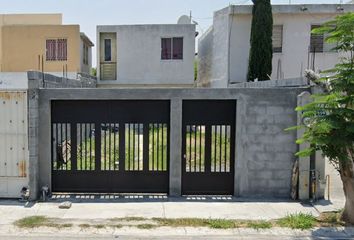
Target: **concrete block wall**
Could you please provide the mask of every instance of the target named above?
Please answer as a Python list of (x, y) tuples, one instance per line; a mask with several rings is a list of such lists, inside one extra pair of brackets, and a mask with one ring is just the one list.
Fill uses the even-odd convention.
[(170, 100), (171, 104), (170, 141), (170, 194), (176, 196), (181, 195), (181, 162), (182, 156), (181, 151), (182, 141), (182, 100), (204, 99), (208, 100), (225, 99), (236, 100), (236, 135), (234, 196), (244, 197), (290, 198), (292, 168), (294, 163), (297, 150), (296, 139), (296, 131), (284, 132), (286, 128), (297, 125), (297, 114), (295, 110), (297, 103), (297, 96), (304, 91), (308, 91), (308, 88), (266, 88), (262, 89), (252, 88), (228, 89), (39, 89), (39, 119), (41, 128), (39, 130), (39, 143), (40, 147), (38, 159), (39, 165), (39, 178), (36, 184), (40, 186), (46, 185), (51, 186), (50, 145), (50, 125), (51, 100), (159, 100)]
[(89, 75), (85, 74), (80, 74), (78, 75), (78, 79), (74, 79), (59, 77), (51, 74), (43, 73), (35, 71), (29, 71), (28, 73), (27, 71), (28, 80), (31, 81), (37, 81), (38, 87), (39, 88), (95, 88), (97, 85), (97, 81), (95, 77), (90, 77)]
[(289, 197), (290, 193), (292, 167), (295, 160), (296, 159), (294, 155), (297, 151), (297, 147), (295, 143), (296, 135), (296, 131), (288, 132), (284, 130), (291, 126), (295, 126), (297, 122), (296, 115), (294, 109), (296, 105), (296, 94), (290, 93), (286, 96), (280, 93), (274, 95), (268, 90), (260, 91), (260, 96), (256, 98), (249, 98), (247, 101), (247, 106), (243, 115), (243, 126), (241, 126), (242, 138), (238, 140), (241, 141), (244, 153), (244, 159), (246, 166), (248, 187), (243, 194), (247, 196)]
[(84, 88), (82, 87), (90, 88), (95, 88), (97, 81), (93, 78), (91, 79), (85, 76), (78, 80), (62, 78), (49, 74), (43, 74), (40, 72), (32, 71), (27, 72), (28, 84), (28, 138), (29, 146), (29, 181), (30, 195), (31, 199), (37, 199), (40, 188), (38, 184), (39, 178), (39, 174), (40, 168), (38, 159), (39, 157), (39, 151), (42, 146), (40, 148), (39, 141), (39, 128), (40, 124), (39, 119), (39, 88)]
[(230, 84), (229, 87), (238, 88), (266, 88), (285, 87), (301, 87), (308, 86), (310, 85), (307, 79), (303, 78), (299, 77), (301, 78), (284, 79), (280, 80), (272, 80), (253, 82), (249, 82)]

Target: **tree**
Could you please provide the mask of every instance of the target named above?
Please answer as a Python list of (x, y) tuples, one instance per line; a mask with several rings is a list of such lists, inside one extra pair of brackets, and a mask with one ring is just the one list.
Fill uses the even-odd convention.
[(251, 46), (250, 51), (249, 57), (248, 76), (247, 75), (248, 81), (254, 81), (255, 79), (262, 80), (269, 80), (272, 72), (272, 57), (273, 53), (272, 44), (272, 38), (273, 22), (272, 9), (271, 5), (270, 0), (253, 0), (254, 5), (252, 11), (252, 23), (250, 41)]
[(93, 76), (97, 76), (97, 69), (95, 68), (91, 68), (91, 75)]
[(318, 150), (322, 151), (323, 155), (329, 159), (339, 172), (343, 185), (346, 201), (342, 218), (345, 221), (354, 224), (354, 13), (348, 13), (338, 16), (335, 20), (327, 22), (319, 28), (313, 30), (313, 33), (320, 34), (325, 34), (327, 43), (337, 43), (336, 50), (344, 56), (334, 68), (321, 73), (323, 77), (317, 78), (316, 75), (312, 75), (313, 81), (322, 89), (322, 93), (313, 95), (313, 101), (305, 106), (296, 108), (301, 111), (304, 119), (306, 118), (306, 126), (298, 126), (305, 127), (305, 132), (302, 138), (296, 141), (300, 144), (308, 141), (310, 147), (296, 154), (299, 156), (309, 156)]

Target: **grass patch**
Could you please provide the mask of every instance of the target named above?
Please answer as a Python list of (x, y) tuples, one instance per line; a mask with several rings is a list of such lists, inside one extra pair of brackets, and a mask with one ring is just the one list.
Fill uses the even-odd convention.
[(73, 224), (69, 223), (60, 224), (58, 223), (53, 222), (53, 220), (44, 216), (29, 216), (31, 217), (26, 217), (15, 221), (14, 225), (21, 228), (30, 228), (43, 227), (62, 228), (68, 228), (73, 226)]
[(235, 226), (235, 225), (234, 221), (230, 220), (217, 219), (215, 220), (208, 220), (208, 224), (210, 228), (221, 229), (225, 229), (234, 228)]
[(147, 220), (145, 218), (141, 217), (124, 217), (126, 218), (121, 218), (118, 220), (131, 221), (142, 221)]
[(121, 228), (124, 226), (120, 224), (113, 224), (115, 225), (110, 225), (110, 227), (117, 228)]
[(140, 224), (135, 226), (138, 228), (141, 229), (151, 229), (157, 227), (156, 225), (150, 224)]
[(278, 220), (277, 223), (280, 227), (286, 227), (294, 229), (302, 229), (300, 230), (310, 229), (314, 227), (316, 223), (316, 218), (314, 217), (310, 214), (299, 213), (297, 214), (291, 214), (287, 216), (284, 218)]
[(94, 228), (98, 229), (102, 229), (106, 227), (105, 225), (101, 224), (96, 224), (98, 225), (93, 225)]
[(180, 227), (201, 227), (208, 226), (208, 220), (193, 218), (186, 218), (172, 219), (158, 218), (154, 218), (151, 220), (157, 221), (160, 226)]
[(57, 228), (69, 228), (73, 226), (74, 225), (70, 223), (67, 223), (63, 224), (56, 224), (58, 225)]
[(273, 226), (271, 222), (267, 221), (257, 221), (255, 222), (248, 222), (247, 225), (248, 228), (259, 229), (268, 229), (273, 227), (271, 226)]
[[(85, 223), (77, 225), (82, 228), (91, 228), (102, 229), (108, 227), (112, 228), (133, 227), (140, 229), (149, 229), (166, 226), (169, 227), (206, 227), (216, 229), (248, 228), (257, 229), (268, 229), (274, 227), (283, 227), (295, 229), (310, 229), (314, 227), (330, 227), (347, 226), (344, 222), (340, 220), (341, 215), (341, 211), (335, 212), (327, 212), (323, 213), (317, 218), (309, 214), (299, 213), (295, 214), (291, 214), (281, 219), (268, 221), (238, 220), (216, 219), (184, 218), (173, 219), (163, 218), (155, 218), (149, 219), (141, 217), (130, 217), (109, 219), (108, 223), (96, 224), (91, 224)], [(50, 227), (55, 228), (68, 228), (73, 226), (73, 223), (61, 223), (59, 219), (52, 218), (48, 218), (44, 216), (32, 216), (23, 218), (13, 223), (18, 227), (23, 228)]]
[(89, 228), (92, 226), (89, 224), (80, 224), (79, 227), (82, 228)]
[(49, 219), (44, 216), (29, 216), (31, 217), (26, 217), (16, 221), (14, 224), (18, 227), (23, 228), (32, 228), (41, 226), (47, 222), (48, 220)]

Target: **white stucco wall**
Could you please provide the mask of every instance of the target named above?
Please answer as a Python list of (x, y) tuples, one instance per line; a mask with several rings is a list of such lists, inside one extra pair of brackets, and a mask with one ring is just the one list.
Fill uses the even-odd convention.
[[(200, 59), (201, 64), (199, 68), (211, 66), (210, 70), (202, 69), (199, 70), (200, 77), (198, 83), (199, 86), (202, 82), (204, 86), (217, 87), (227, 87), (228, 83), (228, 71), (230, 75), (230, 83), (238, 83), (247, 81), (248, 62), (250, 46), (251, 16), (252, 6), (233, 6), (215, 12), (213, 26), (213, 39), (211, 44), (207, 35), (209, 32), (202, 36), (199, 43)], [(282, 53), (273, 53), (273, 65), (272, 80), (280, 79), (297, 78), (303, 76), (304, 70), (312, 66), (312, 53), (308, 54), (308, 50), (310, 43), (310, 37), (311, 25), (320, 24), (334, 18), (337, 15), (341, 13), (336, 10), (337, 5), (306, 5), (308, 11), (300, 11), (300, 5), (277, 5), (273, 6), (273, 17), (274, 25), (283, 25), (283, 45)], [(321, 71), (333, 67), (339, 60), (339, 54), (335, 52), (325, 52), (323, 53), (316, 53), (315, 60), (315, 71)], [(208, 65), (206, 59), (205, 48), (212, 49), (213, 56), (208, 58)], [(343, 4), (344, 12), (354, 11), (353, 6)], [(228, 51), (228, 33), (230, 33), (230, 51)], [(230, 54), (230, 69), (227, 63), (228, 54)], [(281, 74), (277, 74), (279, 65), (281, 65), (279, 72)]]
[[(107, 84), (114, 85), (194, 85), (194, 72), (195, 40), (195, 25), (189, 24), (172, 24), (170, 25), (132, 25), (110, 26), (97, 26), (97, 43), (100, 44), (99, 38), (101, 32), (116, 32), (117, 36), (117, 80), (98, 80), (99, 85)], [(161, 38), (167, 37), (183, 37), (183, 60), (161, 60)], [(97, 58), (97, 67), (99, 75), (100, 46), (97, 46), (98, 51)]]
[(27, 72), (0, 72), (0, 90), (24, 90), (28, 89), (28, 83)]
[[(311, 64), (308, 59), (308, 49), (310, 45), (310, 39), (311, 25), (323, 23), (333, 18), (336, 14), (274, 14), (273, 19), (275, 25), (283, 25), (283, 46), (282, 53), (274, 53), (272, 62), (273, 70), (271, 75), (272, 79), (277, 79), (278, 65), (281, 73), (284, 79), (302, 77), (305, 70), (311, 66)], [(250, 45), (251, 15), (240, 14), (232, 17), (233, 21), (232, 28), (230, 53), (231, 55), (230, 82), (245, 82), (247, 76), (248, 64)], [(323, 53), (316, 53), (315, 60), (315, 70), (323, 70), (333, 67), (338, 61), (338, 53), (334, 52), (325, 52)]]

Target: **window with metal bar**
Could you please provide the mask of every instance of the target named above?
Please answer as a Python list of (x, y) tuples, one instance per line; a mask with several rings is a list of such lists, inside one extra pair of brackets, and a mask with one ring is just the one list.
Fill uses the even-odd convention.
[(70, 133), (71, 129), (71, 125), (68, 123), (56, 123), (52, 125), (52, 160), (53, 167), (52, 165), (53, 170), (71, 170), (71, 137)]
[(119, 124), (115, 123), (108, 123), (104, 124), (101, 124), (101, 170), (119, 170)]
[(283, 34), (283, 25), (274, 25), (273, 28), (272, 40), (273, 48), (273, 52), (276, 53), (280, 53), (282, 52)]
[[(310, 52), (323, 52), (324, 39), (324, 35), (322, 34), (316, 34), (311, 32), (310, 44)], [(311, 27), (311, 31), (314, 29), (318, 28), (321, 26), (319, 25), (312, 25)]]
[(66, 61), (67, 59), (67, 39), (59, 38), (61, 39), (47, 39), (46, 42), (46, 61)]
[(186, 172), (205, 172), (205, 125), (187, 125), (186, 128), (186, 151), (185, 155), (186, 167)]
[(77, 126), (77, 162), (76, 167), (78, 171), (90, 171), (95, 170), (95, 133), (94, 135), (95, 129), (95, 125), (92, 123), (78, 123)]
[(143, 169), (143, 124), (137, 123), (129, 123), (125, 124), (125, 170), (128, 171), (142, 171)]
[(168, 133), (167, 124), (161, 123), (152, 123), (154, 124), (149, 124), (149, 171), (167, 171), (167, 160), (168, 154), (167, 149)]
[(231, 167), (230, 166), (230, 158), (231, 154), (230, 150), (231, 138), (231, 129), (230, 125), (212, 125), (211, 132), (212, 132), (211, 145), (211, 172), (230, 172)]

